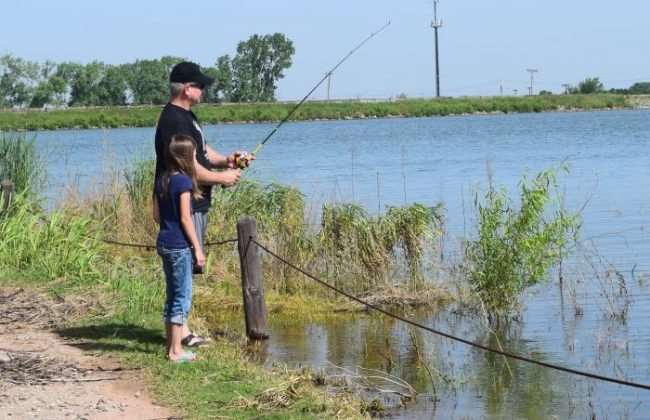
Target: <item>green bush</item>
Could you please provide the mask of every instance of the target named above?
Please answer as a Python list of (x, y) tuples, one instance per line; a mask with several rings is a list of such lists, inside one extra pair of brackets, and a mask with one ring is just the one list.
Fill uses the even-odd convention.
[(551, 170), (541, 172), (532, 180), (524, 179), (521, 183), (521, 201), (518, 209), (512, 204), (504, 190), (489, 189), (481, 203), (476, 197), (475, 206), (478, 213), (478, 238), (468, 242), (465, 250), (469, 267), (468, 277), (471, 284), (485, 305), (493, 320), (515, 308), (519, 295), (526, 287), (536, 284), (544, 279), (550, 267), (564, 255), (570, 240), (577, 235), (579, 224), (578, 215), (568, 213), (552, 195), (557, 186), (556, 171)]

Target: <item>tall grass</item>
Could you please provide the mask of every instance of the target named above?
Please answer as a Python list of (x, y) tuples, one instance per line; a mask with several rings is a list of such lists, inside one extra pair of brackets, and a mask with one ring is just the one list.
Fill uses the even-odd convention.
[[(373, 292), (379, 286), (401, 284), (415, 291), (424, 282), (426, 274), (422, 263), (426, 249), (432, 247), (442, 221), (438, 211), (418, 204), (399, 208), (389, 208), (383, 217), (370, 217), (362, 208), (349, 204), (323, 206), (320, 230), (309, 226), (304, 195), (295, 188), (274, 183), (266, 185), (243, 179), (237, 186), (227, 189), (215, 188), (207, 237), (208, 241), (236, 238), (236, 223), (243, 215), (252, 216), (257, 220), (259, 239), (295, 263), (336, 281), (347, 289), (357, 292)], [(102, 284), (126, 297), (125, 305), (130, 308), (155, 306), (162, 296), (160, 264), (155, 255), (148, 250), (100, 245), (99, 238), (108, 238), (126, 242), (154, 244), (158, 228), (152, 220), (151, 201), (155, 163), (149, 159), (135, 162), (121, 174), (116, 174), (103, 190), (85, 198), (71, 197), (47, 215), (32, 204), (30, 187), (26, 187), (3, 220), (0, 229), (1, 239), (0, 268), (11, 268), (45, 280), (62, 279), (77, 284), (105, 279)], [(276, 259), (266, 257), (264, 268), (266, 286), (280, 293), (316, 292), (316, 286), (312, 286), (298, 273)], [(239, 276), (238, 258), (233, 247), (224, 246), (209, 248), (208, 274), (236, 281)], [(34, 141), (19, 135), (7, 150), (20, 150), (18, 166), (27, 174), (37, 173), (40, 163), (34, 152)], [(35, 176), (29, 175), (23, 185), (30, 185)]]
[(153, 222), (152, 215), (152, 201), (155, 171), (155, 160), (137, 160), (129, 167), (124, 172), (124, 180), (129, 206), (129, 214), (131, 219), (138, 224), (140, 228), (136, 232), (147, 237), (152, 237), (155, 235), (157, 228)]
[(0, 178), (14, 181), (16, 195), (7, 211), (0, 214), (0, 269), (13, 276), (51, 280), (58, 280), (62, 283), (78, 283), (97, 280), (99, 276), (98, 260), (101, 250), (99, 243), (93, 238), (96, 231), (93, 220), (87, 215), (69, 214), (62, 210), (44, 214), (38, 203), (38, 193), (44, 183), (44, 166), (36, 150), (35, 138), (28, 138), (23, 134), (12, 134), (2, 133), (0, 137)]
[[(290, 255), (296, 264), (305, 264), (313, 257), (313, 244), (305, 226), (305, 203), (303, 194), (295, 188), (274, 183), (265, 185), (249, 180), (242, 180), (237, 186), (227, 189), (215, 188), (213, 206), (209, 216), (210, 220), (208, 234), (210, 238), (223, 239), (236, 237), (236, 223), (244, 215), (256, 218), (259, 239), (271, 245), (284, 255)], [(270, 274), (268, 278), (273, 279), (270, 286), (282, 292), (297, 292), (305, 284), (299, 280), (297, 273), (278, 261), (272, 260), (265, 264), (265, 269)], [(218, 258), (225, 257), (222, 251)]]
[(393, 285), (405, 277), (398, 272), (399, 265), (407, 267), (410, 289), (414, 291), (422, 284), (425, 272), (421, 271), (425, 247), (434, 247), (434, 240), (439, 234), (442, 221), (440, 207), (430, 208), (417, 203), (409, 206), (389, 208), (384, 216), (372, 217), (363, 208), (354, 204), (324, 205), (322, 212), (322, 224), (318, 244), (325, 261), (325, 270), (340, 286), (359, 292), (370, 292), (378, 286)]
[(44, 166), (37, 152), (34, 137), (29, 138), (23, 133), (0, 133), (0, 180), (11, 180), (14, 184), (16, 193), (25, 195), (30, 198), (34, 199), (44, 186), (45, 178)]
[[(418, 204), (401, 208), (390, 208), (382, 218), (372, 218), (360, 207), (352, 205), (323, 206), (321, 230), (308, 228), (305, 198), (296, 188), (274, 183), (266, 185), (250, 180), (242, 180), (236, 187), (225, 189), (215, 187), (206, 238), (208, 242), (236, 238), (236, 223), (243, 216), (253, 216), (257, 222), (259, 239), (279, 253), (290, 258), (292, 262), (334, 279), (351, 290), (363, 292), (372, 291), (376, 286), (397, 284), (403, 279), (409, 280), (404, 286), (415, 289), (424, 282), (425, 275), (422, 264), (425, 247), (432, 245), (442, 222), (438, 211)], [(137, 162), (126, 171), (122, 184), (115, 185), (84, 208), (75, 210), (81, 214), (87, 214), (101, 225), (104, 234), (123, 241), (154, 243), (156, 230), (151, 217), (151, 191), (153, 180), (153, 161)], [(264, 264), (266, 286), (281, 293), (296, 293), (314, 289), (299, 274), (283, 263), (273, 258), (266, 258)], [(233, 247), (222, 246), (208, 248), (208, 274), (236, 280), (239, 276), (238, 259)], [(123, 258), (146, 258), (146, 252), (135, 250), (124, 251), (117, 249), (112, 253)]]
[(16, 276), (41, 280), (56, 280), (64, 284), (71, 285), (92, 283), (100, 278), (100, 255), (102, 251), (101, 245), (94, 237), (93, 221), (86, 216), (68, 215), (60, 211), (54, 211), (47, 218), (34, 206), (33, 202), (25, 193), (18, 195), (12, 203), (10, 212), (0, 218), (0, 268)]
[(128, 197), (136, 211), (143, 210), (150, 211), (150, 207), (153, 190), (155, 170), (155, 160), (138, 160), (130, 167), (124, 170), (125, 186)]

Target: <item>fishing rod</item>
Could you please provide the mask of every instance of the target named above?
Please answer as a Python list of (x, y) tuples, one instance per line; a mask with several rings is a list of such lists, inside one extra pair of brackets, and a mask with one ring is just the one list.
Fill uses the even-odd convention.
[(248, 167), (250, 161), (262, 148), (268, 141), (279, 129), (282, 125), (288, 121), (291, 117), (304, 103), (318, 87), (334, 73), (334, 71), (366, 43), (375, 36), (381, 32), (391, 24), (390, 20), (376, 31), (372, 33), (349, 52), (329, 71), (325, 75), (289, 112), (257, 146), (253, 150), (250, 154), (242, 154), (235, 156), (235, 165), (242, 169)]

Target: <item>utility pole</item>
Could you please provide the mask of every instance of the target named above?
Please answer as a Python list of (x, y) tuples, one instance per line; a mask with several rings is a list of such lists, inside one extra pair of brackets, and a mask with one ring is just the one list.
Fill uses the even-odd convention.
[(327, 102), (330, 102), (330, 95), (331, 77), (331, 72), (327, 74)]
[(435, 50), (435, 73), (436, 93), (436, 97), (440, 97), (440, 89), (439, 66), (439, 59), (438, 36), (438, 30), (442, 25), (442, 20), (438, 20), (437, 15), (437, 4), (439, 0), (433, 0), (434, 12), (434, 18), (432, 22), (431, 21), (431, 26), (434, 30)]
[(533, 94), (533, 93), (534, 73), (538, 72), (538, 69), (526, 69), (526, 71), (530, 73), (530, 81), (529, 92), (529, 96), (532, 96)]

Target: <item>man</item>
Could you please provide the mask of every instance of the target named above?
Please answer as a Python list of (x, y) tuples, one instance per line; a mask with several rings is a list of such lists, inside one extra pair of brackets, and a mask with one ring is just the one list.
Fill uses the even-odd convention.
[[(200, 103), (204, 88), (214, 82), (213, 78), (203, 74), (199, 66), (191, 62), (181, 62), (173, 67), (170, 76), (170, 100), (163, 109), (158, 121), (155, 137), (156, 161), (156, 180), (164, 170), (164, 151), (169, 145), (172, 136), (179, 134), (189, 135), (195, 140), (196, 144), (195, 170), (202, 194), (202, 198), (192, 202), (192, 218), (200, 246), (204, 247), (205, 235), (208, 219), (207, 215), (211, 204), (212, 186), (219, 184), (225, 187), (231, 187), (239, 181), (241, 173), (237, 167), (238, 157), (246, 155), (246, 152), (235, 152), (228, 156), (221, 155), (206, 143), (200, 124), (195, 114), (191, 111), (191, 107)], [(183, 345), (196, 346), (204, 343), (205, 339), (191, 333), (188, 327), (183, 325)], [(195, 272), (202, 272), (202, 267), (195, 267)], [(225, 169), (215, 173), (210, 169)], [(243, 160), (247, 164), (249, 160)]]

